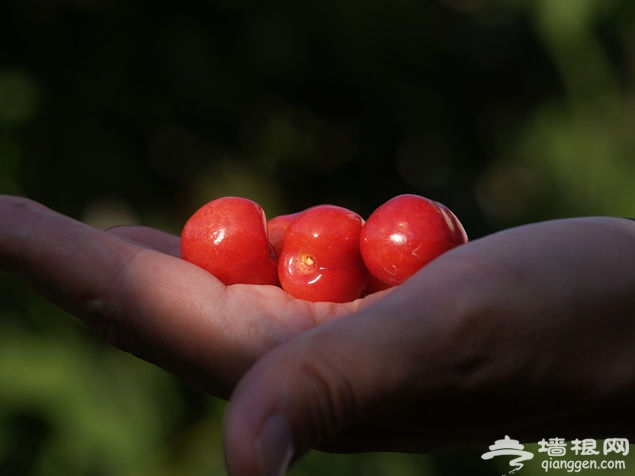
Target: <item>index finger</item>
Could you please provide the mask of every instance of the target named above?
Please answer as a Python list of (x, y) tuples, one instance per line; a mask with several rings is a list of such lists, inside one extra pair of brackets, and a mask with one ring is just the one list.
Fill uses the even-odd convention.
[(122, 225), (109, 228), (106, 231), (111, 234), (136, 244), (156, 250), (176, 257), (180, 257), (180, 237), (149, 227), (133, 225)]
[(0, 267), (22, 279), (43, 296), (80, 318), (101, 333), (109, 343), (163, 367), (189, 380), (204, 384), (205, 388), (215, 394), (226, 394), (238, 376), (251, 362), (252, 352), (238, 346), (223, 330), (229, 327), (221, 310), (226, 287), (207, 272), (173, 256), (144, 247), (91, 227), (25, 198), (2, 196), (0, 200)]

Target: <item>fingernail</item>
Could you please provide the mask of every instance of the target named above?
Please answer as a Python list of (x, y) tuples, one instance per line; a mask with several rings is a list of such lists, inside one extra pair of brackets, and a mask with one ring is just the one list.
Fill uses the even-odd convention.
[(272, 415), (266, 421), (259, 435), (255, 441), (255, 448), (258, 460), (260, 476), (283, 476), (287, 470), (293, 455), (293, 443), (289, 426), (285, 419), (280, 415)]

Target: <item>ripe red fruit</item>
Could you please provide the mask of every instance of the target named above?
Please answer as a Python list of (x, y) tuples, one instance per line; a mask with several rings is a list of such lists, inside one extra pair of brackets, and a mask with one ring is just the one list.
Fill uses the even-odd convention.
[(184, 226), (181, 236), (181, 252), (182, 258), (205, 269), (226, 284), (277, 284), (277, 269), (267, 234), (265, 213), (258, 204), (248, 199), (230, 196), (216, 199), (204, 205), (191, 216)]
[(269, 239), (275, 253), (278, 258), (282, 250), (284, 235), (290, 223), (302, 213), (298, 212), (293, 214), (280, 215), (270, 219), (267, 224)]
[(363, 220), (359, 215), (347, 209), (332, 205), (320, 205), (304, 211), (288, 225), (284, 238), (283, 246), (278, 265), (278, 273), (281, 286), (287, 292), (297, 298), (313, 301), (346, 302), (357, 299), (365, 290), (369, 276), (361, 257), (359, 249), (359, 241)]
[(394, 197), (376, 209), (369, 217), (362, 230), (360, 240), (360, 250), (365, 264), (371, 274), (386, 284), (395, 285), (400, 284), (426, 264), (446, 251), (467, 241), (467, 236), (463, 227), (456, 216), (442, 204), (418, 195), (405, 194)]
[(380, 280), (371, 274), (369, 272), (370, 276), (366, 290), (366, 294), (371, 294), (391, 288), (393, 285), (384, 282)]

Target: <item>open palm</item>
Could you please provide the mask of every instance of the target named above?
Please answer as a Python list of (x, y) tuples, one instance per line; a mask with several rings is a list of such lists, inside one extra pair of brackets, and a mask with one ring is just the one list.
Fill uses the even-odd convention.
[(345, 304), (315, 303), (295, 299), (276, 286), (248, 285), (226, 286), (209, 273), (179, 258), (179, 238), (161, 231), (145, 227), (119, 227), (103, 232), (25, 199), (5, 196), (0, 198), (0, 266), (17, 275), (55, 303), (76, 315), (96, 330), (111, 344), (156, 364), (220, 397), (227, 397), (238, 380), (254, 362), (266, 352), (301, 332), (328, 320), (352, 313), (372, 297)]

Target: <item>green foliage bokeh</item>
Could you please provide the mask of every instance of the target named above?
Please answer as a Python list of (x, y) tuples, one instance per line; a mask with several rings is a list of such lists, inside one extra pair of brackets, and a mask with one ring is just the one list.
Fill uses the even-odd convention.
[[(178, 233), (186, 218), (202, 203), (222, 195), (242, 195), (260, 202), (270, 216), (328, 202), (346, 206), (366, 215), (382, 202), (398, 193), (417, 193), (439, 200), (456, 212), (472, 239), (509, 226), (562, 216), (600, 214), (635, 216), (635, 133), (635, 4), (626, 0), (397, 0), (297, 2), (285, 1), (118, 2), (105, 0), (5, 0), (0, 6), (0, 193), (24, 195), (98, 227), (135, 222)], [(224, 403), (201, 393), (152, 366), (103, 344), (71, 317), (34, 294), (18, 281), (0, 274), (0, 474), (26, 476), (79, 475), (112, 476), (224, 474), (221, 433)], [(480, 450), (427, 455), (373, 454), (355, 455), (310, 454), (291, 471), (295, 476), (330, 474), (377, 476), (503, 474), (506, 465), (480, 460)], [(528, 476), (545, 473), (536, 462), (521, 471)]]

